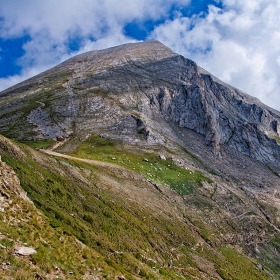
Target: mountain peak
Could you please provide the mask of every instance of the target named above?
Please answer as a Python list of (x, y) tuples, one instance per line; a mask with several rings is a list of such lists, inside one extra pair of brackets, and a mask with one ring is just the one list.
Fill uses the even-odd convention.
[(184, 144), (187, 139), (173, 135), (177, 129), (189, 129), (203, 136), (207, 145), (213, 149), (215, 155), (221, 156), (227, 148), (241, 153), (261, 161), (277, 163), (280, 156), (280, 150), (277, 142), (280, 136), (280, 114), (244, 93), (220, 81), (212, 75), (199, 67), (192, 61), (177, 54), (158, 41), (137, 42), (97, 51), (93, 51), (78, 55), (45, 72), (2, 93), (2, 97), (7, 97), (7, 102), (3, 99), (0, 105), (0, 117), (12, 123), (17, 119), (26, 130), (18, 131), (15, 126), (0, 124), (0, 132), (7, 136), (20, 139), (38, 139), (63, 138), (72, 135), (84, 140), (92, 134), (102, 134), (109, 138), (132, 144), (139, 143), (143, 146), (165, 145), (165, 143), (172, 147), (167, 138)]
[(162, 43), (158, 41), (145, 41), (143, 42), (139, 42), (129, 43), (100, 50), (90, 51), (74, 57), (78, 59), (97, 55), (102, 56), (109, 55), (121, 57), (128, 56), (132, 58), (140, 58), (145, 57), (156, 58), (158, 59), (176, 55), (173, 51)]
[(68, 65), (72, 65), (78, 63), (80, 64), (83, 63), (83, 72), (85, 67), (92, 65), (97, 65), (98, 69), (100, 65), (103, 69), (114, 67), (126, 64), (136, 63), (145, 63), (164, 59), (178, 55), (165, 45), (158, 41), (144, 41), (146, 42), (129, 43), (118, 46), (112, 47), (102, 50), (96, 50), (87, 52), (76, 56), (62, 63), (63, 66)]

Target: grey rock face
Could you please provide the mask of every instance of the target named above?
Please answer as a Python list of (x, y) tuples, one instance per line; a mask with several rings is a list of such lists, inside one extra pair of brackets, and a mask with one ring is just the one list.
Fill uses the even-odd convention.
[(16, 254), (24, 256), (27, 256), (37, 253), (36, 250), (30, 247), (27, 247), (24, 246), (20, 247), (15, 247), (14, 252)]
[[(174, 126), (191, 129), (204, 137), (206, 142), (217, 156), (224, 154), (224, 146), (261, 161), (277, 163), (280, 156), (280, 148), (275, 139), (280, 136), (280, 113), (266, 106), (256, 99), (224, 83), (191, 61), (175, 53), (159, 42), (143, 42), (145, 43), (128, 44), (100, 51), (95, 51), (76, 56), (48, 71), (0, 93), (0, 133), (10, 137), (21, 139), (38, 139), (76, 136), (84, 140), (93, 133), (132, 144), (139, 143), (146, 145), (171, 145), (168, 139), (184, 141), (184, 136), (174, 136)], [(19, 126), (23, 127), (24, 131), (18, 131)]]

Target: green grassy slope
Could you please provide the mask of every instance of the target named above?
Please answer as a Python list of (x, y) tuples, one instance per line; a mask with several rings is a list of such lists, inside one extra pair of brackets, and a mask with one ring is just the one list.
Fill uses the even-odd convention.
[[(31, 257), (31, 262), (37, 264), (42, 275), (54, 274), (56, 265), (64, 272), (65, 279), (82, 279), (82, 275), (89, 273), (98, 273), (99, 277), (113, 279), (118, 275), (123, 275), (128, 279), (220, 279), (269, 279), (265, 272), (259, 269), (256, 261), (236, 251), (233, 247), (229, 247), (216, 237), (217, 232), (203, 223), (194, 223), (184, 215), (176, 201), (178, 195), (167, 188), (163, 193), (157, 190), (146, 180), (151, 178), (158, 183), (167, 184), (181, 195), (182, 189), (175, 188), (184, 182), (188, 185), (186, 194), (190, 193), (192, 188), (199, 187), (201, 180), (209, 180), (201, 174), (185, 172), (168, 160), (162, 162), (153, 155), (145, 155), (149, 162), (143, 162), (143, 155), (128, 154), (124, 155), (109, 143), (99, 144), (102, 148), (94, 154), (94, 158), (117, 162), (128, 169), (114, 167), (106, 168), (77, 161), (51, 157), (24, 145), (10, 141), (1, 136), (0, 141), (0, 151), (3, 161), (12, 166), (20, 179), (21, 185), (36, 206), (46, 217), (41, 220), (40, 216), (31, 214), (30, 206), (22, 206), (24, 214), (33, 217), (25, 222), (19, 223), (19, 230), (5, 221), (5, 215), (1, 213), (1, 232), (13, 240), (19, 239), (35, 247), (38, 253)], [(19, 263), (10, 253), (13, 243), (6, 238), (7, 252), (0, 251), (2, 259), (9, 260), (14, 268), (21, 267), (22, 274), (26, 272), (25, 276), (13, 276), (17, 279), (24, 279), (33, 273), (32, 267), (28, 268), (24, 260)], [(87, 144), (75, 152), (78, 157), (92, 154)], [(75, 238), (87, 245), (87, 249), (81, 249)], [(106, 155), (101, 155), (101, 150), (106, 151)], [(160, 168), (166, 171), (162, 174)], [(148, 171), (152, 176), (146, 176)], [(178, 175), (184, 179), (177, 179)], [(70, 276), (69, 271), (74, 272)]]
[(193, 187), (197, 187), (201, 186), (202, 181), (213, 182), (208, 177), (203, 176), (201, 172), (188, 170), (178, 167), (169, 157), (165, 160), (161, 159), (158, 154), (144, 152), (140, 153), (139, 149), (133, 153), (128, 151), (119, 143), (94, 135), (92, 135), (77, 148), (73, 155), (82, 158), (92, 159), (109, 162), (122, 166), (139, 174), (146, 178), (162, 185), (165, 185), (172, 189), (176, 190), (180, 195), (187, 195), (193, 193)]
[[(0, 249), (0, 256), (1, 262), (0, 279), (36, 279), (35, 275), (52, 279), (79, 279), (83, 279), (84, 275), (91, 274), (97, 277), (109, 276), (113, 279), (114, 275), (121, 275), (121, 272), (107, 265), (105, 258), (89, 247), (83, 247), (73, 235), (66, 234), (61, 228), (54, 228), (47, 217), (40, 215), (31, 203), (15, 197), (12, 204), (11, 202), (5, 213), (0, 213), (0, 219), (1, 237), (0, 244), (6, 247), (6, 249)], [(30, 257), (23, 257), (15, 255), (13, 249), (15, 245), (20, 246), (30, 246), (38, 252)]]

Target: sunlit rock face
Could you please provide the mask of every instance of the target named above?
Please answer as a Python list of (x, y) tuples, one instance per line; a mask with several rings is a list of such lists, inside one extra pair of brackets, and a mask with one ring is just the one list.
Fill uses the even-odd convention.
[(13, 138), (22, 139), (37, 139), (75, 137), (83, 139), (94, 133), (130, 144), (155, 145), (171, 145), (167, 138), (178, 142), (178, 137), (183, 143), (186, 135), (174, 134), (174, 128), (186, 128), (204, 136), (205, 142), (218, 157), (225, 154), (224, 146), (261, 161), (277, 163), (280, 151), (277, 141), (280, 131), (280, 113), (266, 106), (256, 99), (224, 83), (191, 61), (175, 53), (158, 41), (140, 43), (129, 44), (98, 51), (89, 52), (76, 56), (53, 68), (39, 75), (2, 92), (0, 106), (0, 133)]

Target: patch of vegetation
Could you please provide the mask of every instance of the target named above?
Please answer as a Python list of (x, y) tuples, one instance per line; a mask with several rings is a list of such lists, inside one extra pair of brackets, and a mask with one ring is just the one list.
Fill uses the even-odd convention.
[[(41, 222), (40, 217), (22, 206), (20, 206), (21, 211), (27, 214), (16, 223), (8, 224), (4, 217), (5, 213), (1, 216), (1, 231), (8, 238), (25, 242), (37, 249), (37, 254), (32, 257), (31, 261), (40, 269), (39, 274), (55, 273), (56, 266), (66, 275), (66, 279), (79, 279), (87, 272), (98, 273), (99, 277), (114, 279), (116, 275), (123, 275), (128, 279), (135, 279), (136, 275), (142, 279), (202, 279), (202, 275), (209, 275), (207, 270), (202, 271), (197, 262), (193, 258), (193, 253), (213, 264), (222, 276), (225, 273), (225, 279), (246, 279), (241, 277), (246, 274), (248, 279), (266, 279), (263, 273), (253, 269), (254, 265), (252, 260), (236, 252), (229, 253), (218, 248), (212, 247), (198, 240), (197, 231), (204, 239), (210, 239), (215, 229), (202, 227), (199, 223), (192, 227), (182, 219), (172, 215), (162, 214), (131, 200), (123, 193), (114, 192), (111, 184), (113, 180), (124, 180), (113, 174), (107, 175), (105, 169), (94, 167), (86, 163), (52, 157), (33, 150), (23, 144), (16, 145), (26, 156), (20, 159), (17, 154), (12, 152), (13, 147), (5, 148), (6, 142), (0, 148), (3, 161), (12, 166), (20, 178), (22, 186), (34, 203), (47, 217)], [(129, 158), (132, 170), (142, 170), (141, 164), (147, 163), (147, 168), (155, 167), (166, 167), (168, 172), (181, 170), (174, 166), (171, 160), (156, 164), (160, 159), (154, 155), (146, 155), (149, 162), (143, 162), (142, 155), (131, 154)], [(13, 271), (22, 273), (20, 278), (11, 273), (15, 279), (31, 279), (29, 275), (34, 275), (33, 267), (21, 260), (18, 264), (18, 258), (9, 253), (13, 246), (8, 239), (5, 243), (9, 249), (4, 252), (4, 260), (12, 263)], [(112, 143), (104, 143), (101, 138), (100, 146), (106, 150), (116, 146)], [(238, 257), (242, 260), (243, 266), (235, 272), (235, 266), (239, 264)], [(85, 250), (75, 239), (76, 238), (88, 246)], [(105, 178), (111, 182), (108, 186)], [(176, 205), (173, 210), (177, 213)], [(125, 166), (121, 161), (120, 165)]]
[(272, 243), (278, 252), (280, 253), (280, 234), (276, 234), (272, 240)]
[(46, 76), (45, 77), (44, 82), (48, 84), (48, 86), (49, 86), (53, 84), (58, 81), (61, 82), (58, 84), (60, 84), (67, 81), (68, 77), (73, 73), (73, 70), (61, 70), (59, 71), (51, 72)]
[(159, 156), (151, 153), (138, 154), (125, 151), (121, 144), (98, 136), (91, 136), (80, 146), (76, 150), (73, 155), (77, 157), (110, 162), (117, 164), (144, 176), (145, 178), (160, 184), (169, 186), (170, 188), (175, 190), (182, 195), (192, 194), (194, 186), (201, 186), (203, 181), (212, 182), (212, 180), (206, 177), (200, 172), (187, 170), (179, 167), (169, 158), (165, 160), (160, 159)]
[[(94, 183), (89, 186), (71, 175), (70, 169), (67, 176), (63, 176), (56, 172), (51, 167), (41, 166), (28, 156), (24, 161), (20, 161), (3, 151), (2, 159), (14, 168), (20, 179), (22, 186), (37, 207), (43, 211), (48, 218), (50, 227), (67, 237), (75, 236), (81, 241), (102, 255), (107, 256), (110, 260), (107, 264), (111, 270), (116, 270), (125, 275), (128, 279), (132, 279), (131, 274), (141, 274), (144, 279), (158, 279), (157, 274), (152, 267), (156, 266), (159, 268), (167, 262), (172, 256), (167, 248), (169, 243), (177, 244), (170, 232), (183, 237), (184, 242), (194, 242), (190, 232), (182, 222), (156, 218), (147, 210), (143, 209), (133, 202), (128, 207), (124, 198), (96, 187)], [(97, 180), (94, 175), (96, 168), (84, 163), (74, 161), (60, 160), (57, 164), (61, 169), (61, 164), (78, 170), (93, 182)], [(34, 261), (39, 262), (44, 259), (48, 265), (52, 256), (48, 250), (58, 246), (51, 243), (50, 247), (43, 247), (41, 253), (36, 255)], [(158, 254), (163, 263), (155, 263), (151, 261)], [(174, 274), (173, 269), (167, 269), (168, 273), (166, 277)], [(58, 262), (56, 257), (54, 262)], [(46, 266), (46, 270), (51, 269)], [(75, 271), (71, 266), (71, 271)]]
[[(32, 134), (32, 130), (35, 125), (27, 121), (28, 115), (35, 109), (41, 106), (42, 102), (45, 104), (44, 108), (49, 112), (50, 118), (54, 118), (55, 116), (52, 111), (55, 100), (59, 98), (58, 95), (61, 98), (65, 90), (62, 85), (64, 83), (68, 80), (68, 77), (72, 74), (72, 70), (63, 70), (57, 73), (50, 73), (39, 86), (37, 82), (31, 85), (32, 86), (24, 87), (19, 93), (15, 88), (16, 94), (10, 94), (8, 99), (1, 103), (4, 109), (1, 115), (1, 118), (6, 118), (7, 120), (5, 127), (1, 128), (1, 133), (7, 137), (14, 138), (18, 138), (19, 135), (18, 130), (19, 127), (25, 130), (25, 136), (34, 136), (34, 131)], [(6, 103), (10, 102), (11, 104), (7, 105)]]
[(35, 149), (46, 149), (51, 147), (55, 142), (54, 140), (48, 139), (46, 140), (41, 140), (25, 141), (21, 141), (21, 143), (25, 144)]
[(222, 279), (228, 280), (235, 279), (241, 280), (254, 279), (259, 279), (259, 280), (263, 279), (267, 279), (267, 277), (264, 272), (260, 271), (255, 263), (251, 260), (243, 255), (232, 248), (228, 247), (222, 247), (221, 251), (226, 260), (227, 260), (228, 264), (226, 268), (222, 264), (218, 267), (216, 267), (217, 270)]
[(276, 136), (272, 135), (274, 136), (269, 136), (270, 138), (275, 140), (278, 145), (280, 145), (280, 137)]
[(280, 145), (280, 137), (276, 137), (273, 139), (275, 139), (278, 145)]
[(278, 234), (277, 233), (273, 239), (272, 239), (270, 244), (266, 244), (260, 247), (259, 249), (262, 256), (262, 258), (260, 260), (262, 266), (273, 274), (278, 276), (278, 279), (280, 276), (280, 268), (279, 257), (278, 257), (273, 254), (272, 253), (273, 250), (276, 250), (279, 254), (280, 250), (280, 235)]
[[(10, 194), (10, 202), (4, 212), (0, 212), (0, 226), (1, 230), (0, 237), (0, 244), (6, 247), (6, 249), (1, 248), (0, 253), (1, 264), (4, 269), (0, 269), (0, 279), (34, 279), (34, 275), (45, 277), (45, 279), (83, 279), (83, 275), (90, 273), (97, 276), (103, 276), (97, 269), (101, 269), (112, 277), (120, 273), (112, 267), (108, 266), (103, 257), (89, 247), (84, 246), (77, 241), (74, 236), (65, 233), (62, 228), (52, 228), (45, 216), (39, 213), (37, 209), (29, 202)], [(23, 257), (14, 255), (14, 250), (15, 246), (26, 246), (34, 248), (37, 253), (28, 257)]]

